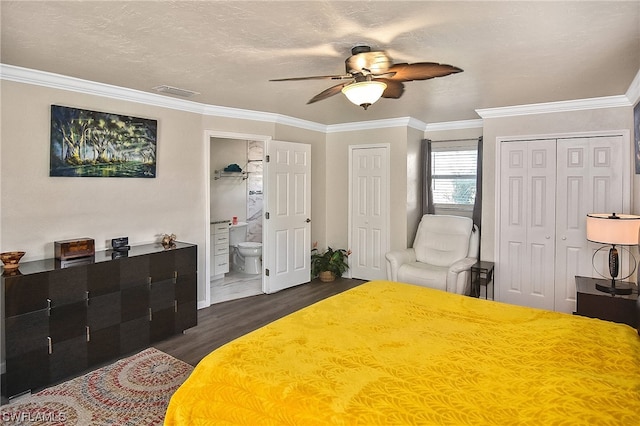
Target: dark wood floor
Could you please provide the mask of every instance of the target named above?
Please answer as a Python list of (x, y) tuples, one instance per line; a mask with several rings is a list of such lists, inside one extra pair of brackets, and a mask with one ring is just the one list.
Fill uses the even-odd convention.
[(198, 311), (198, 325), (188, 330), (184, 333), (152, 345), (158, 349), (190, 364), (195, 366), (202, 358), (215, 349), (236, 338), (297, 310), (321, 300), (364, 283), (362, 280), (340, 278), (330, 283), (323, 283), (316, 279), (309, 283), (290, 288), (270, 295), (264, 294), (217, 304)]

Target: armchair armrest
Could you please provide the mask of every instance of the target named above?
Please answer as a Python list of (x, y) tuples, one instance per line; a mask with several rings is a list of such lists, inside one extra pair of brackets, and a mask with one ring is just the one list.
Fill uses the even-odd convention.
[(407, 248), (407, 249), (391, 251), (386, 253), (385, 257), (387, 261), (387, 279), (391, 281), (398, 281), (398, 271), (401, 265), (407, 263), (415, 262), (416, 260), (415, 250), (412, 248)]
[(471, 266), (477, 262), (477, 258), (473, 257), (468, 257), (455, 262), (455, 263), (450, 266), (447, 276), (447, 291), (453, 293), (464, 294), (467, 292), (468, 288), (470, 273), (469, 273)]
[(449, 267), (449, 272), (459, 273), (463, 271), (468, 270), (477, 262), (477, 258), (472, 258), (468, 257), (457, 261)]
[(451, 293), (465, 294), (468, 290), (470, 273), (469, 272), (474, 263), (475, 263), (479, 260), (474, 257), (467, 257), (459, 260), (449, 267), (449, 271), (447, 274), (447, 291)]

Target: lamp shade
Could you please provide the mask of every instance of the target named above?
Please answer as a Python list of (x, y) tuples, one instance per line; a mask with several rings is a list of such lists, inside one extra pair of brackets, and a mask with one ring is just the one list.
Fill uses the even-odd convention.
[(587, 239), (592, 242), (616, 245), (633, 245), (638, 244), (639, 240), (640, 220), (640, 216), (621, 214), (606, 214), (593, 213), (587, 214), (586, 227)]
[(356, 105), (363, 106), (365, 110), (370, 105), (376, 102), (382, 95), (387, 86), (384, 82), (376, 81), (365, 81), (361, 82), (353, 83), (342, 88), (342, 92), (349, 100)]

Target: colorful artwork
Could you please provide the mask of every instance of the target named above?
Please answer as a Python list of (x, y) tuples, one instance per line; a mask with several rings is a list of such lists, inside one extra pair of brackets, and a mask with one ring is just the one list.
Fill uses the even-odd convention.
[(156, 172), (157, 120), (132, 117), (109, 113), (52, 105), (51, 114), (50, 176), (83, 177), (128, 177), (155, 178)]
[(635, 155), (635, 173), (640, 175), (640, 101), (634, 108), (634, 131), (635, 137), (634, 135)]

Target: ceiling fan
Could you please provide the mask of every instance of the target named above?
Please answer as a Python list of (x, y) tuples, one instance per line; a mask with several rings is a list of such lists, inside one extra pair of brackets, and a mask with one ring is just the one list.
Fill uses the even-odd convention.
[(351, 56), (345, 60), (346, 74), (273, 79), (269, 81), (287, 81), (325, 79), (342, 81), (340, 83), (321, 92), (306, 102), (310, 104), (328, 98), (340, 92), (344, 93), (351, 102), (366, 109), (381, 97), (399, 99), (404, 91), (404, 82), (416, 80), (424, 80), (462, 72), (463, 70), (455, 66), (430, 62), (406, 63), (393, 64), (392, 60), (385, 51), (372, 51), (370, 47), (365, 45), (358, 45), (351, 49)]

